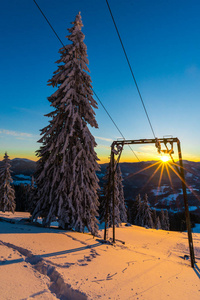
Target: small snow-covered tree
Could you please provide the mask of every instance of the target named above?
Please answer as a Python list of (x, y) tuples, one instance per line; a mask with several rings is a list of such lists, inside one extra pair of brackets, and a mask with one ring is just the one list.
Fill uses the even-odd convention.
[[(115, 165), (114, 184), (114, 192), (115, 200), (114, 198), (115, 212), (115, 223), (118, 227), (122, 222), (127, 222), (127, 215), (126, 211), (124, 195), (123, 191), (122, 176), (121, 172), (120, 167), (121, 166), (117, 165), (117, 170)], [(100, 209), (100, 221), (103, 222), (106, 218), (106, 211), (108, 214), (108, 224), (110, 227), (113, 223), (113, 184), (112, 175), (111, 164), (109, 163), (106, 174), (104, 178), (105, 182), (104, 186), (103, 191), (104, 196), (103, 196)]]
[(155, 208), (154, 208), (152, 212), (152, 219), (154, 226), (155, 230), (157, 227), (157, 216)]
[(129, 201), (129, 205), (127, 211), (127, 215), (128, 221), (129, 223), (134, 224), (136, 214), (135, 205), (134, 207), (135, 201), (133, 200), (131, 201)]
[(3, 165), (0, 170), (0, 210), (4, 211), (2, 212), (8, 211), (12, 211), (10, 212), (14, 213), (16, 205), (15, 200), (15, 193), (14, 189), (11, 185), (11, 184), (13, 181), (11, 177), (11, 173), (10, 168), (11, 168), (9, 156), (8, 156), (6, 151), (4, 157), (3, 161)]
[(165, 212), (162, 208), (161, 211), (160, 218), (161, 224), (161, 228), (164, 230), (168, 230), (170, 229), (170, 225), (169, 220), (168, 212), (166, 209)]
[(149, 204), (148, 199), (148, 197), (146, 193), (143, 199), (142, 206), (142, 221), (143, 225), (141, 226), (146, 226), (150, 228), (153, 228), (152, 211)]
[(110, 164), (108, 164), (108, 165), (106, 168), (106, 172), (102, 179), (103, 179), (103, 186), (100, 192), (100, 196), (99, 199), (100, 203), (99, 208), (99, 217), (100, 223), (103, 223), (105, 221), (106, 217), (106, 213), (108, 213), (109, 215), (110, 207), (109, 205), (107, 209), (107, 201), (109, 201), (110, 197), (110, 187), (109, 182), (111, 178), (111, 173), (108, 172), (111, 172), (110, 168)]
[(116, 172), (117, 172), (117, 183), (119, 194), (119, 204), (120, 218), (121, 222), (127, 222), (127, 210), (126, 208), (124, 194), (123, 183), (122, 183), (123, 181), (120, 165), (118, 164)]
[(135, 206), (137, 213), (135, 219), (134, 224), (139, 226), (143, 226), (142, 223), (142, 219), (143, 217), (142, 213), (143, 211), (142, 206), (142, 202), (140, 194), (139, 193), (136, 197), (134, 208)]
[[(103, 187), (101, 193), (99, 211), (99, 217), (100, 223), (103, 223), (110, 214), (112, 214), (111, 208), (111, 204), (110, 193), (111, 185), (109, 184), (111, 180), (111, 175), (110, 162), (106, 168), (106, 173), (104, 177), (102, 178), (104, 182)], [(111, 223), (112, 222), (108, 221), (109, 225), (111, 225)]]
[(166, 226), (166, 230), (169, 231), (170, 229), (170, 224), (168, 211), (166, 208), (165, 213), (165, 218)]
[(161, 227), (163, 230), (167, 230), (166, 227), (166, 222), (165, 213), (163, 209), (161, 209), (160, 218)]
[(162, 229), (161, 226), (160, 219), (158, 215), (156, 223), (156, 229), (159, 229), (157, 230)]
[(48, 227), (51, 222), (57, 219), (61, 227), (66, 228), (72, 227), (79, 231), (84, 232), (85, 225), (94, 235), (98, 229), (96, 215), (97, 217), (98, 201), (97, 191), (99, 188), (96, 172), (99, 168), (97, 162), (98, 158), (94, 150), (96, 143), (94, 138), (89, 130), (88, 125), (98, 128), (93, 108), (97, 108), (97, 104), (92, 95), (93, 95), (90, 76), (88, 74), (89, 70), (87, 65), (88, 61), (87, 57), (86, 46), (83, 41), (84, 35), (81, 30), (83, 26), (80, 13), (76, 17), (74, 22), (72, 28), (68, 29), (70, 34), (67, 37), (72, 43), (60, 49), (61, 58), (57, 62), (59, 65), (51, 80), (49, 80), (49, 85), (59, 88), (48, 99), (54, 110), (46, 116), (51, 118), (49, 125), (42, 129), (41, 133), (42, 137), (39, 141), (42, 145), (40, 149), (37, 153), (39, 157), (35, 178), (37, 189), (37, 203), (32, 216), (32, 220), (36, 220), (39, 216), (43, 218), (43, 224)]

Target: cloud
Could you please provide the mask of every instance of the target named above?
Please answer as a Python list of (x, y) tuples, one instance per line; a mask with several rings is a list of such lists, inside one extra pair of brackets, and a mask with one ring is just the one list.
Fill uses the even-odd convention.
[(109, 146), (101, 145), (103, 144), (98, 144), (96, 148), (96, 149), (100, 150), (98, 149), (106, 149), (110, 150), (111, 148)]
[(34, 138), (37, 136), (29, 133), (21, 132), (20, 132), (3, 129), (0, 129), (0, 134), (8, 135), (13, 136), (17, 138), (33, 138), (34, 136)]
[(140, 151), (149, 152), (157, 152), (155, 145), (142, 145), (144, 146), (140, 146), (139, 149)]
[(99, 139), (100, 140), (112, 142), (114, 140), (107, 138), (95, 136), (95, 139)]

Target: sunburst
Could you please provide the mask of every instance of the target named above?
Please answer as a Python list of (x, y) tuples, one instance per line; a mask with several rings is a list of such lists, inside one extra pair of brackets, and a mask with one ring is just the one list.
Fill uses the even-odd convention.
[(167, 163), (170, 159), (170, 157), (165, 155), (163, 156), (161, 156), (160, 159), (163, 163)]

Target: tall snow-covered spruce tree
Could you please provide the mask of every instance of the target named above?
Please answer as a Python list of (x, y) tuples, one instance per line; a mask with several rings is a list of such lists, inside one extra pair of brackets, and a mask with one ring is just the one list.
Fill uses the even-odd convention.
[(76, 17), (72, 28), (68, 29), (70, 34), (67, 37), (72, 43), (60, 49), (61, 58), (57, 61), (58, 65), (58, 69), (49, 81), (49, 85), (59, 88), (48, 99), (54, 109), (55, 110), (45, 116), (51, 117), (50, 124), (41, 130), (42, 138), (38, 141), (43, 144), (37, 152), (39, 159), (35, 179), (37, 187), (37, 203), (32, 215), (33, 221), (42, 216), (44, 226), (49, 226), (52, 221), (58, 220), (60, 226), (64, 228), (72, 228), (83, 233), (85, 226), (94, 234), (97, 232), (98, 228), (96, 217), (99, 203), (97, 193), (99, 187), (96, 172), (99, 168), (97, 161), (98, 159), (94, 150), (96, 143), (94, 138), (88, 128), (88, 124), (92, 127), (98, 128), (93, 108), (97, 108), (97, 104), (93, 97), (91, 82), (87, 65), (89, 63), (87, 57), (86, 46), (83, 41), (85, 37), (81, 30), (83, 26), (80, 13)]
[(11, 184), (13, 181), (11, 177), (10, 170), (11, 166), (9, 157), (6, 152), (4, 156), (3, 163), (3, 165), (0, 170), (0, 210), (4, 212), (6, 211), (10, 211), (13, 213), (14, 213), (16, 205), (15, 200), (15, 193), (14, 189), (11, 185)]

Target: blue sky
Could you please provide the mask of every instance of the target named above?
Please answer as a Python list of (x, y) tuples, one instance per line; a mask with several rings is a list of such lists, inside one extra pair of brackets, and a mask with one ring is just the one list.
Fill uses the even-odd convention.
[[(200, 20), (199, 16), (200, 8), (200, 2), (196, 0), (187, 1), (137, 0), (108, 0), (116, 21), (139, 87), (157, 137), (171, 135), (180, 139), (182, 147), (184, 159), (195, 160), (200, 160), (200, 124), (199, 120), (200, 104)], [(55, 61), (59, 59), (58, 49), (62, 46), (32, 0), (10, 0), (1, 3), (0, 19), (1, 27), (0, 46), (1, 68), (0, 153), (0, 160), (6, 150), (11, 158), (20, 157), (34, 159), (34, 153), (39, 147), (38, 142), (40, 129), (47, 125), (48, 119), (43, 115), (51, 111), (47, 98), (54, 90), (46, 84), (56, 69)], [(69, 42), (65, 37), (77, 13), (81, 11), (84, 26), (83, 30), (88, 51), (89, 67), (94, 89), (97, 94), (127, 139), (153, 138), (153, 136), (128, 67), (105, 1), (101, 0), (75, 0), (71, 1), (57, 0), (36, 0), (65, 45)], [(95, 148), (102, 163), (109, 157), (111, 141), (121, 137), (100, 104), (96, 114), (99, 129), (91, 129), (99, 146)], [(157, 158), (157, 154), (153, 144), (146, 147), (133, 147), (140, 160), (149, 160)], [(135, 161), (135, 157), (127, 147), (123, 154), (122, 161)]]

